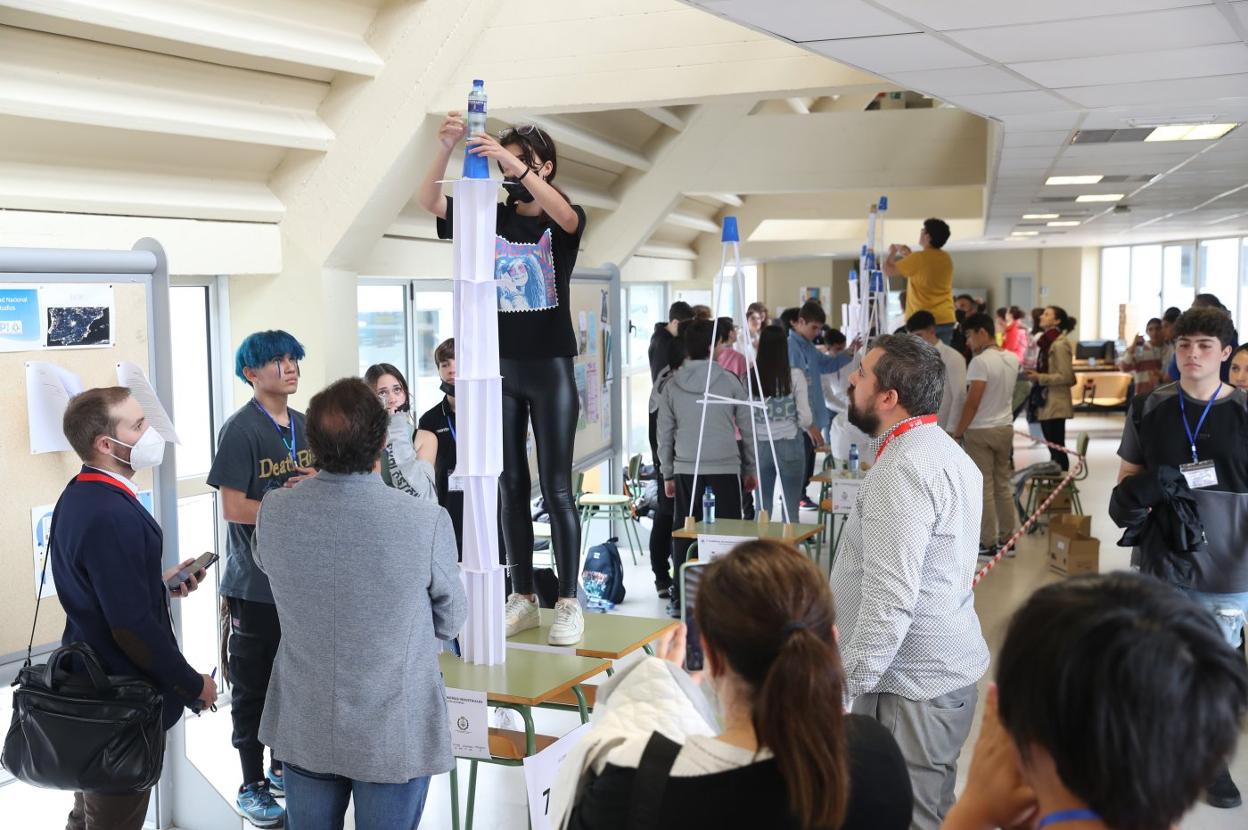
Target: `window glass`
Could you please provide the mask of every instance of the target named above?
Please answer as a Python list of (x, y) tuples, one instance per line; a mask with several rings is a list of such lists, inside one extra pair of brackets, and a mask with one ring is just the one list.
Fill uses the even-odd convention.
[(628, 300), (628, 313), (629, 333), (627, 358), (629, 365), (647, 365), (649, 341), (656, 323), (666, 323), (667, 308), (664, 303), (664, 287), (660, 285), (631, 285), (626, 288)]
[[(225, 565), (224, 557), (208, 569), (205, 580), (194, 593), (178, 601), (181, 610), (183, 652), (189, 664), (201, 673), (211, 673), (212, 668), (218, 667), (218, 598), (216, 587), (220, 570)], [(178, 546), (183, 558), (192, 558), (209, 551), (222, 552), (217, 543), (216, 494), (211, 493), (180, 499), (178, 503)]]
[(646, 463), (650, 463), (649, 440), (649, 400), (651, 389), (650, 377), (648, 371), (640, 371), (629, 376), (626, 388), (627, 430), (625, 437), (626, 445), (626, 455), (641, 453), (646, 459)]
[(1162, 247), (1158, 245), (1143, 245), (1132, 247), (1130, 298), (1137, 326), (1142, 330), (1146, 321), (1150, 318), (1161, 314), (1160, 301), (1162, 281)]
[(357, 290), (357, 315), (359, 354), (359, 373), (362, 377), (370, 365), (383, 362), (393, 364), (408, 377), (405, 296), (407, 288), (405, 284), (388, 285), (358, 285)]
[(1166, 245), (1163, 254), (1163, 277), (1161, 303), (1161, 311), (1171, 307), (1185, 309), (1190, 306), (1194, 295), (1194, 256), (1195, 248), (1193, 244)]
[(212, 389), (208, 305), (209, 289), (205, 286), (175, 286), (170, 289), (171, 330), (176, 333), (171, 342), (173, 373), (173, 415), (181, 443), (176, 446), (177, 471), (180, 477), (205, 475), (210, 468), (214, 442), (212, 423)]
[(1117, 339), (1120, 305), (1130, 302), (1131, 258), (1131, 250), (1128, 246), (1102, 249), (1099, 336), (1104, 339)]
[(1199, 273), (1199, 293), (1210, 293), (1216, 295), (1220, 301), (1234, 312), (1235, 299), (1238, 292), (1239, 274), (1238, 258), (1240, 245), (1240, 240), (1236, 238), (1208, 240), (1200, 242)]
[(413, 316), (415, 359), (415, 372), (407, 376), (414, 400), (413, 411), (417, 418), (441, 399), (440, 384), (433, 352), (441, 342), (454, 336), (453, 296), (450, 288), (441, 290), (417, 290), (414, 295)]

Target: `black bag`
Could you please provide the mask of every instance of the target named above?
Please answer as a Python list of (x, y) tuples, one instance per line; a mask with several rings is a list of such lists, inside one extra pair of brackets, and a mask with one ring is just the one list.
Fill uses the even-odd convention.
[[(582, 589), (588, 597), (598, 596), (610, 603), (617, 605), (625, 599), (624, 575), (622, 562), (617, 545), (618, 537), (613, 537), (602, 543), (589, 548), (582, 571)], [(589, 582), (602, 583), (602, 592), (597, 592), (588, 587)]]
[(553, 569), (549, 568), (534, 568), (533, 573), (534, 591), (537, 595), (539, 607), (553, 609), (558, 598), (558, 578)]
[[(97, 654), (86, 643), (74, 643), (54, 650), (45, 665), (32, 665), (31, 654), (39, 605), (38, 601), (27, 656), (14, 684), (12, 721), (0, 757), (0, 764), (20, 781), (39, 787), (95, 793), (118, 794), (150, 790), (160, 778), (165, 747), (164, 700), (154, 686), (143, 678), (107, 675)], [(76, 658), (86, 673), (71, 672), (67, 658)], [(40, 580), (40, 595), (45, 580), (52, 530)]]

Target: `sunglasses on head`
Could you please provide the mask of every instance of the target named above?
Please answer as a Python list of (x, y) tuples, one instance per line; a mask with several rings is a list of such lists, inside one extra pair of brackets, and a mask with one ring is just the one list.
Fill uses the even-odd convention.
[(528, 124), (509, 128), (501, 132), (498, 139), (500, 143), (506, 143), (505, 140), (515, 135), (523, 136), (526, 138), (536, 138), (544, 149), (549, 148), (541, 130), (535, 124)]

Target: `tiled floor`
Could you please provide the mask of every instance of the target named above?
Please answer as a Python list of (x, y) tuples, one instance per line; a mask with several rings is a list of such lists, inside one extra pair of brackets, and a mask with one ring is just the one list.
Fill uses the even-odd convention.
[[(1110, 570), (1127, 566), (1127, 551), (1114, 545), (1119, 533), (1105, 513), (1119, 464), (1115, 455), (1122, 422), (1121, 414), (1075, 418), (1068, 427), (1071, 446), (1081, 430), (1090, 433), (1089, 476), (1080, 488), (1085, 510), (1093, 517), (1093, 534), (1101, 540), (1101, 570)], [(987, 576), (976, 592), (976, 604), (986, 637), (994, 654), (999, 647), (1010, 615), (1036, 587), (1056, 579), (1045, 567), (1045, 536), (1025, 537), (1016, 558), (1004, 561)], [(526, 797), (521, 769), (482, 765), (479, 777), (475, 826), (484, 830), (526, 827)], [(206, 776), (230, 800), (237, 783), (237, 757), (229, 743), (229, 716), (225, 712), (188, 722), (190, 753)], [(60, 830), (68, 803), (66, 794), (43, 792), (17, 785), (0, 788), (0, 814), (5, 817), (4, 825), (32, 830)], [(661, 615), (664, 603), (654, 595), (647, 557), (641, 554), (636, 568), (625, 551), (627, 597), (616, 613), (640, 616)], [(1201, 804), (1182, 821), (1181, 830), (1238, 830), (1248, 825), (1248, 806), (1229, 811), (1215, 810)], [(451, 827), (448, 776), (439, 776), (432, 785), (422, 827), (445, 829)], [(539, 731), (560, 735), (577, 724), (574, 714), (538, 711), (535, 718)], [(1029, 448), (1029, 442), (1020, 438), (1017, 443), (1017, 465), (1045, 460), (1048, 451)], [(1242, 748), (1231, 770), (1241, 785), (1248, 784), (1248, 741)], [(466, 792), (467, 762), (461, 762), (461, 800)], [(599, 541), (605, 533), (605, 526), (595, 525), (592, 541)], [(1149, 759), (1141, 763), (1166, 763), (1166, 759)], [(973, 745), (978, 723), (967, 746)]]

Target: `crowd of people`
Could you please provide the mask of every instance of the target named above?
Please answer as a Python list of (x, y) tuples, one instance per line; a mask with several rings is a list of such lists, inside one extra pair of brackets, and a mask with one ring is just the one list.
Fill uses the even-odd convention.
[[(1225, 808), (1241, 800), (1227, 767), (1248, 710), (1248, 667), (1239, 652), (1248, 606), (1248, 565), (1242, 543), (1248, 500), (1248, 348), (1240, 347), (1229, 314), (1208, 294), (1187, 311), (1153, 320), (1123, 358), (1139, 383), (1126, 420), (1111, 511), (1142, 572), (1075, 578), (1037, 590), (1015, 614), (999, 653), (964, 794), (955, 799), (957, 768), (991, 659), (970, 588), (980, 557), (993, 555), (1018, 527), (1010, 490), (1014, 420), (1025, 411), (1065, 470), (1065, 421), (1071, 417), (1075, 319), (1058, 305), (1036, 310), (1030, 334), (1017, 306), (990, 315), (973, 297), (952, 297), (947, 224), (927, 220), (918, 252), (890, 250), (885, 269), (908, 280), (904, 330), (847, 343), (813, 300), (772, 319), (761, 303), (747, 308), (745, 330), (703, 308), (676, 301), (651, 335), (650, 442), (660, 488), (650, 547), (656, 590), (678, 617), (683, 599), (676, 583), (689, 548), (671, 533), (712, 494), (719, 518), (740, 518), (775, 507), (790, 522), (802, 511), (816, 452), (840, 429), (855, 438), (867, 466), (829, 578), (789, 544), (753, 540), (706, 567), (693, 612), (695, 644), (678, 628), (651, 657), (623, 666), (599, 691), (592, 728), (566, 759), (550, 805), (559, 828), (738, 826), (971, 830), (1078, 822), (1089, 828), (1167, 828), (1200, 797)], [(434, 353), (444, 397), (417, 419), (403, 372), (384, 362), (314, 393), (305, 414), (291, 408), (305, 348), (287, 331), (264, 331), (241, 341), (234, 370), (253, 395), (222, 427), (207, 483), (217, 489), (229, 529), (220, 589), (228, 629), (223, 664), (241, 773), (236, 809), (256, 827), (340, 828), (350, 801), (360, 828), (413, 828), (419, 823), (431, 778), (454, 764), (437, 654), (453, 648), (468, 611), (457, 564), (463, 537), (463, 496), (451, 486), (456, 453), (455, 343), (446, 340)], [(134, 474), (160, 463), (165, 448), (128, 389), (103, 387), (71, 399), (63, 431), (84, 465), (56, 507), (50, 562), (67, 619), (65, 640), (95, 647), (110, 672), (148, 676), (165, 698), (165, 725), (217, 700), (217, 679), (187, 664), (169, 624), (167, 602), (196, 590), (204, 572), (161, 571), (162, 531), (137, 502)], [(140, 827), (151, 793), (77, 793), (69, 828)], [(528, 583), (508, 599), (508, 627), (528, 626)], [(691, 644), (705, 654), (705, 668), (691, 675), (681, 668)]]

